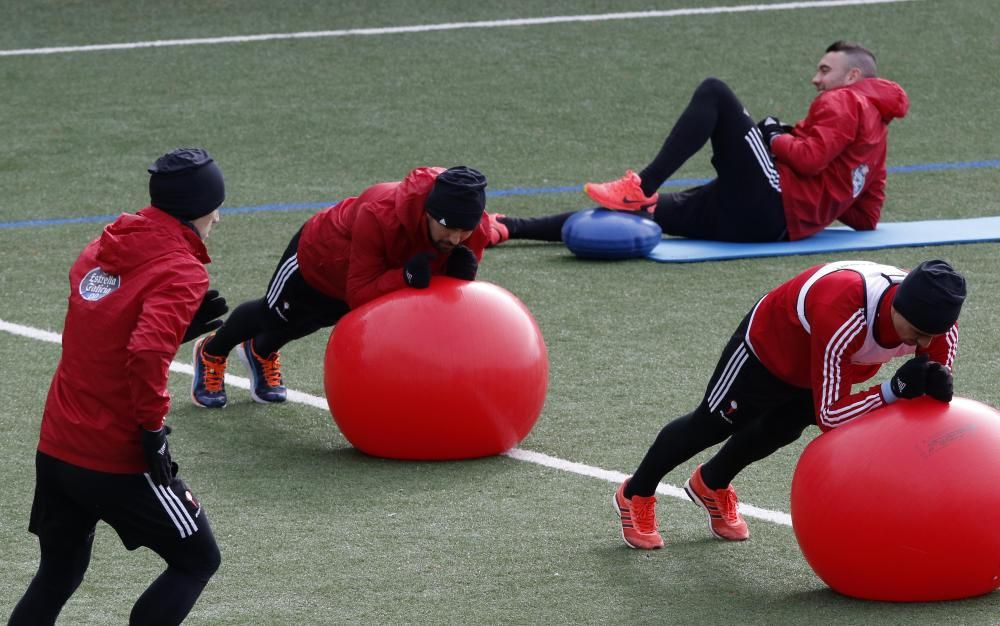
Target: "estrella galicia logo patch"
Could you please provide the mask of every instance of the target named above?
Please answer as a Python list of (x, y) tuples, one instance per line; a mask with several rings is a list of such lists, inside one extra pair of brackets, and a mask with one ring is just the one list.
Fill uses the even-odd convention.
[(99, 267), (97, 267), (87, 273), (82, 279), (79, 285), (79, 292), (82, 298), (89, 301), (96, 301), (101, 299), (118, 289), (121, 285), (121, 280), (120, 276), (107, 274)]
[(866, 164), (862, 164), (853, 170), (852, 175), (853, 197), (856, 199), (864, 187), (869, 172), (869, 168)]

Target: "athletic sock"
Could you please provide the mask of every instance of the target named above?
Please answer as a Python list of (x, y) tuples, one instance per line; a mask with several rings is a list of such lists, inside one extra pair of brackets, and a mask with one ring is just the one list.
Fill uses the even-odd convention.
[(554, 242), (562, 242), (562, 225), (576, 212), (567, 212), (535, 218), (521, 218), (509, 216), (498, 218), (508, 229), (510, 239), (524, 239)]

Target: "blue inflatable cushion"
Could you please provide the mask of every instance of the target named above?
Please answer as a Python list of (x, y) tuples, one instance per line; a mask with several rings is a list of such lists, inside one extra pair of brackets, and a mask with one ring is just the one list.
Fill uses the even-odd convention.
[(562, 240), (570, 251), (577, 257), (595, 259), (622, 259), (646, 257), (660, 242), (662, 237), (662, 230), (658, 224), (644, 215), (597, 208), (577, 212), (566, 221), (562, 228)]

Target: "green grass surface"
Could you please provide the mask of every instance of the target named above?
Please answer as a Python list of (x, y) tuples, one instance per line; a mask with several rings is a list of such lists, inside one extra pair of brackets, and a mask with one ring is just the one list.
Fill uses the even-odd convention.
[[(177, 144), (205, 145), (226, 173), (229, 207), (324, 202), (354, 194), (375, 181), (398, 179), (415, 165), (468, 163), (488, 173), (491, 190), (575, 185), (644, 165), (701, 78), (713, 74), (729, 82), (756, 116), (802, 117), (815, 92), (807, 82), (825, 45), (838, 38), (860, 39), (876, 50), (883, 73), (909, 90), (912, 115), (892, 125), (889, 166), (997, 159), (995, 85), (998, 21), (992, 2), (923, 2), (903, 4), (204, 46), (0, 58), (0, 222), (109, 215), (144, 207), (147, 164)], [(198, 411), (187, 402), (189, 378), (174, 374), (171, 448), (210, 516), (223, 552), (223, 565), (188, 619), (191, 624), (446, 623), (706, 623), (983, 624), (1000, 622), (998, 595), (936, 605), (857, 602), (829, 591), (804, 562), (789, 527), (751, 519), (752, 541), (736, 545), (710, 540), (700, 511), (688, 502), (662, 497), (659, 511), (668, 547), (652, 554), (625, 549), (609, 501), (614, 484), (501, 457), (460, 463), (404, 463), (369, 458), (352, 450), (324, 411), (300, 405), (258, 407), (238, 388), (224, 412)], [(822, 255), (677, 265), (642, 262), (579, 262), (560, 245), (514, 242), (488, 252), (479, 277), (506, 287), (524, 301), (539, 322), (549, 350), (551, 378), (544, 412), (522, 448), (614, 471), (631, 472), (663, 423), (695, 406), (728, 334), (759, 295), (809, 265), (840, 258)], [(0, 49), (385, 26), (687, 7), (688, 2), (508, 2), (473, 5), (455, 2), (32, 2), (1, 0)], [(37, 565), (37, 541), (25, 531), (34, 481), (32, 461), (48, 383), (59, 357), (58, 346), (3, 333), (0, 348), (5, 401), (0, 409), (0, 619), (20, 597)], [(0, 230), (0, 319), (59, 332), (64, 314), (69, 264), (102, 225), (93, 223)], [(909, 267), (929, 257), (947, 258), (966, 273), (972, 290), (963, 315), (956, 393), (997, 406), (998, 247), (979, 244), (866, 252), (858, 257)], [(213, 282), (232, 303), (260, 296), (288, 239), (310, 211), (226, 215), (209, 242)], [(1000, 213), (1000, 168), (890, 174), (884, 218), (892, 221), (992, 215)], [(88, 577), (61, 615), (65, 624), (125, 623), (131, 603), (161, 567), (152, 553), (126, 553), (111, 529), (101, 525)], [(742, 500), (787, 513), (791, 471), (815, 428), (805, 438), (744, 472), (736, 481)], [(285, 349), (285, 380), (295, 389), (321, 396), (324, 332)], [(490, 198), (490, 211), (535, 216), (588, 205), (581, 192)], [(677, 177), (710, 176), (707, 152), (692, 160)], [(665, 477), (678, 486), (704, 454)]]

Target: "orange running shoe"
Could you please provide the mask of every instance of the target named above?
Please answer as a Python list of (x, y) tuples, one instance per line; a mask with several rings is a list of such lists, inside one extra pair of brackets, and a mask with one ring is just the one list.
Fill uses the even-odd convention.
[(192, 382), (191, 397), (193, 403), (197, 406), (205, 408), (221, 408), (227, 405), (227, 396), (224, 384), (224, 377), (227, 366), (227, 358), (212, 356), (203, 351), (204, 344), (215, 335), (213, 333), (203, 337), (196, 341), (193, 347), (193, 365), (194, 373)]
[(614, 181), (603, 183), (589, 183), (584, 184), (584, 190), (590, 198), (600, 206), (616, 210), (653, 212), (658, 199), (657, 192), (647, 197), (641, 189), (641, 178), (633, 171), (628, 169), (623, 177)]
[(613, 506), (621, 519), (622, 529), (621, 533), (624, 541), (630, 548), (649, 550), (662, 548), (665, 544), (659, 532), (655, 512), (656, 497), (633, 496), (630, 500), (624, 496), (624, 490), (628, 480), (626, 479), (615, 492), (612, 499)]
[(738, 499), (734, 489), (731, 484), (726, 489), (713, 490), (707, 487), (701, 478), (701, 464), (694, 471), (691, 477), (685, 482), (684, 489), (691, 500), (700, 506), (708, 513), (710, 530), (717, 538), (733, 541), (740, 541), (748, 539), (749, 535), (748, 525), (738, 511)]
[(488, 213), (490, 231), (489, 232), (489, 242), (486, 246), (489, 248), (497, 246), (503, 243), (509, 239), (509, 229), (505, 224), (499, 221), (500, 218), (507, 217), (503, 214), (496, 214)]

